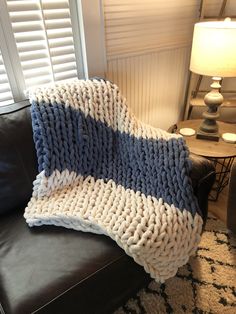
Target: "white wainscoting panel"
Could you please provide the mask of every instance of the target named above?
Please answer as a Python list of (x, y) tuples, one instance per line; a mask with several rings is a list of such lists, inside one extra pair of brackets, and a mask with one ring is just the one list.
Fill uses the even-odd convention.
[(194, 23), (197, 20), (200, 0), (103, 0), (107, 65), (106, 77), (111, 80), (119, 86), (122, 92), (127, 98), (128, 104), (136, 116), (144, 122), (154, 126), (166, 129), (172, 124), (177, 122), (182, 116), (185, 92), (185, 88), (187, 80), (190, 50)]
[(181, 48), (158, 52), (137, 56), (108, 60), (107, 72), (106, 77), (118, 85), (123, 94), (127, 99), (128, 105), (137, 117), (144, 122), (160, 128), (167, 129), (172, 123), (176, 123), (181, 117), (184, 101), (184, 96), (188, 70), (190, 47), (183, 47)]

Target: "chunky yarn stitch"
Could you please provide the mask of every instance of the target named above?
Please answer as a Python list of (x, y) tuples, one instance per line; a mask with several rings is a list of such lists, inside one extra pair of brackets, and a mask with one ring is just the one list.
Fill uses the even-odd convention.
[(178, 267), (184, 265), (195, 251), (199, 242), (202, 228), (202, 220), (189, 178), (189, 168), (188, 151), (181, 136), (168, 133), (160, 129), (156, 129), (142, 123), (129, 113), (125, 100), (121, 95), (117, 86), (108, 81), (88, 80), (77, 80), (72, 82), (38, 89), (31, 93), (33, 131), (39, 166), (39, 173), (34, 183), (33, 194), (24, 215), (29, 226), (55, 225), (82, 231), (104, 234), (111, 237), (122, 248), (155, 279), (162, 282), (176, 274)]

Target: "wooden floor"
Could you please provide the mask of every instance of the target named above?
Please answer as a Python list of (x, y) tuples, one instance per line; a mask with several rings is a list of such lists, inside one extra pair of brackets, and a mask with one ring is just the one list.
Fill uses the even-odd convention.
[(215, 203), (215, 201), (208, 201), (208, 210), (211, 212), (218, 218), (226, 224), (227, 203), (228, 193), (228, 186), (224, 188), (224, 189), (220, 194), (218, 199)]

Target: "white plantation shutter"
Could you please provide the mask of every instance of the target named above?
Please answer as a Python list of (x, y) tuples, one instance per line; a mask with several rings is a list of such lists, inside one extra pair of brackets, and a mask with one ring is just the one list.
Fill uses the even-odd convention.
[(0, 50), (0, 105), (3, 105), (8, 104), (13, 102), (13, 97), (10, 86), (8, 78), (5, 67), (2, 56), (2, 55)]
[(35, 85), (48, 83), (77, 77), (78, 75), (75, 53), (71, 19), (69, 4), (68, 0), (8, 0), (7, 5), (13, 32), (25, 82), (26, 88)]

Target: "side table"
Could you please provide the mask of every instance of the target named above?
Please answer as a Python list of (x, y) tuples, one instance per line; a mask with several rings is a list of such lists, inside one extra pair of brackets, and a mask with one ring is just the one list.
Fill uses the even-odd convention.
[[(196, 135), (192, 136), (184, 136), (185, 139), (190, 152), (207, 158), (213, 161), (215, 165), (216, 169), (216, 181), (209, 198), (209, 200), (217, 201), (218, 197), (220, 193), (228, 183), (230, 174), (231, 167), (236, 156), (236, 144), (226, 143), (221, 137), (219, 142), (211, 141), (200, 139), (196, 139)], [(197, 130), (202, 120), (187, 120), (179, 122), (176, 126), (176, 128), (173, 127), (169, 129), (169, 132), (174, 132), (179, 133), (180, 128), (191, 128)], [(218, 122), (219, 126), (219, 130), (220, 136), (224, 133), (236, 133), (236, 125), (222, 122)]]

